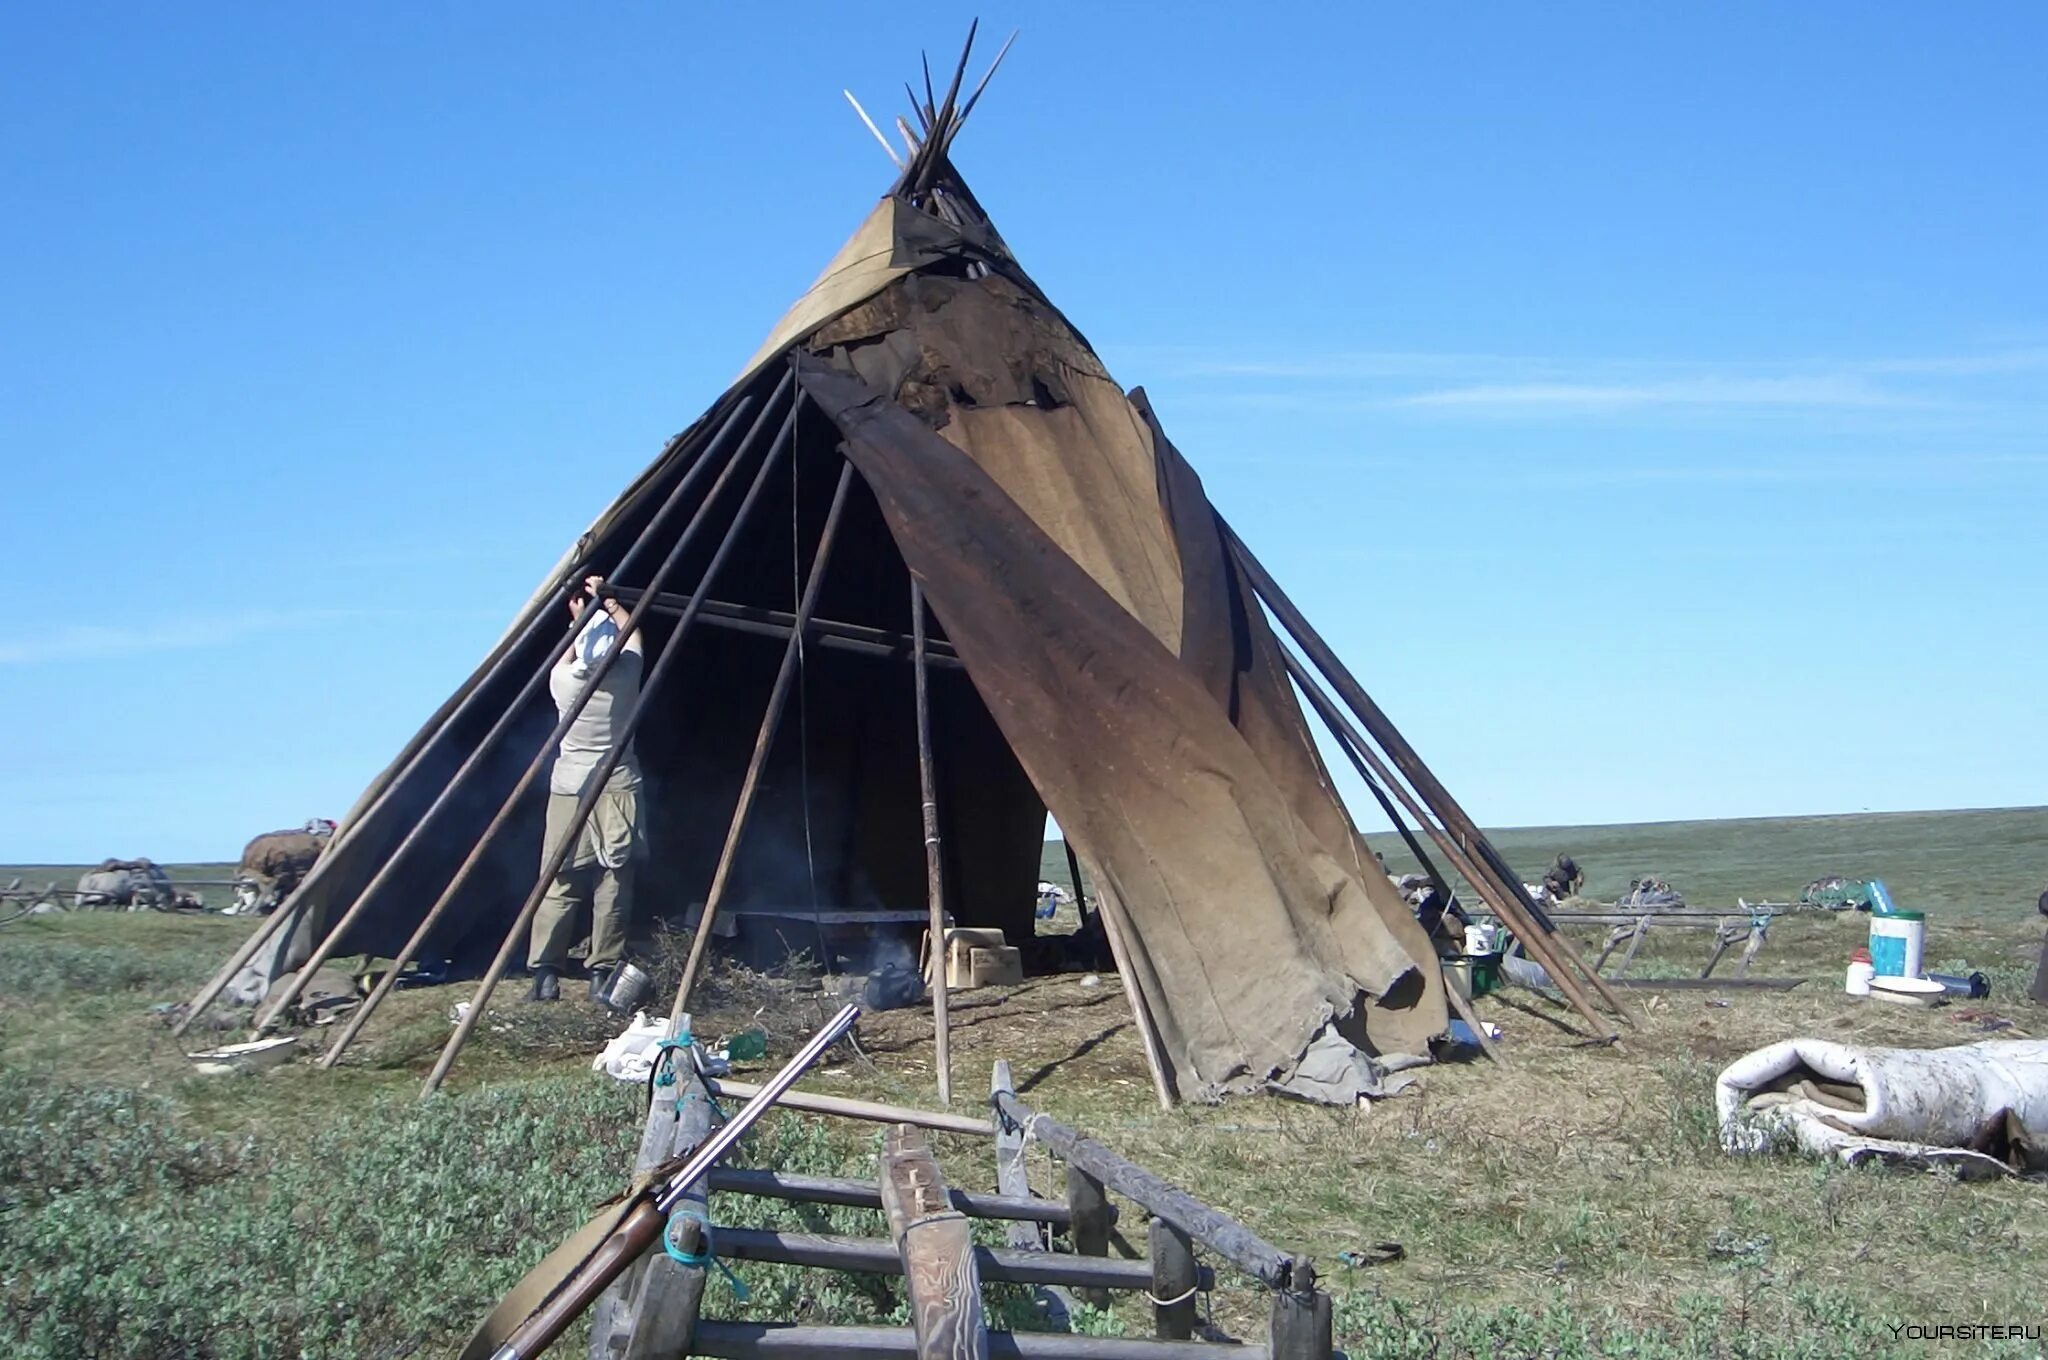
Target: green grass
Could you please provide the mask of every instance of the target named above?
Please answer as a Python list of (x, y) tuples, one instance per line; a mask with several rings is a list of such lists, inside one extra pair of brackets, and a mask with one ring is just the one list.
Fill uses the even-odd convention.
[[(1709, 1099), (1714, 1072), (1738, 1053), (1795, 1033), (1926, 1048), (1980, 1037), (1959, 1014), (1880, 1008), (1841, 996), (1838, 973), (1864, 918), (1805, 914), (1778, 923), (1758, 969), (1813, 979), (1791, 994), (1662, 995), (1620, 1052), (1575, 1047), (1568, 1014), (1533, 1002), (1482, 1001), (1514, 1065), (1431, 1068), (1415, 1094), (1360, 1112), (1252, 1100), (1158, 1112), (1119, 989), (1058, 978), (957, 998), (953, 1071), (965, 1105), (997, 1056), (1011, 1061), (1031, 1100), (1231, 1212), (1277, 1244), (1316, 1256), (1335, 1299), (1339, 1342), (1355, 1356), (1768, 1359), (1910, 1353), (1888, 1329), (1904, 1322), (2042, 1322), (2037, 1283), (2048, 1270), (2048, 1225), (2037, 1186), (1841, 1168), (1786, 1157), (1733, 1161), (1716, 1148)], [(496, 1009), (442, 1100), (415, 1099), (462, 987), (401, 992), (334, 1073), (301, 1061), (254, 1078), (199, 1078), (174, 1040), (151, 1008), (188, 997), (251, 926), (235, 919), (114, 913), (33, 918), (0, 928), (0, 1356), (410, 1356), (446, 1353), (523, 1270), (621, 1184), (637, 1134), (636, 1095), (587, 1071), (603, 1023), (576, 1007)], [(1704, 905), (1782, 894), (1827, 870), (1884, 875), (1904, 901), (1931, 907), (1929, 957), (1984, 967), (1994, 978), (1992, 1009), (2039, 1033), (2041, 1013), (2020, 998), (2042, 930), (2031, 906), (2046, 814), (2005, 812), (1502, 833), (1511, 861), (1533, 874), (1556, 848), (1578, 855), (1600, 893), (1646, 870), (1671, 879)], [(742, 1264), (749, 1302), (714, 1284), (706, 1308), (716, 1316), (900, 1322), (902, 1298), (893, 1282)], [(816, 1090), (930, 1104), (929, 1017), (901, 1011), (863, 1021), (861, 1053), (839, 1052), (805, 1083)], [(776, 1114), (741, 1154), (749, 1161), (822, 1174), (872, 1174), (875, 1128)], [(766, 1022), (778, 1061), (824, 998), (750, 998), (702, 1018), (707, 1031)], [(720, 1198), (723, 1221), (876, 1235), (876, 1215)], [(1263, 1327), (1264, 1295), (1226, 1270), (1212, 1306), (1218, 1326), (1249, 1340)], [(993, 1188), (987, 1144), (945, 1137), (938, 1153), (956, 1183)], [(1700, 935), (1652, 935), (1644, 970), (1688, 972), (1705, 953)], [(1148, 1333), (1144, 1303), (1127, 1299), (1083, 1319), (1091, 1332)], [(1387, 1240), (1406, 1246), (1400, 1262), (1350, 1271), (1335, 1253)], [(1022, 1296), (990, 1292), (999, 1317), (1028, 1324)], [(1057, 1167), (1034, 1151), (1033, 1183), (1058, 1194)], [(2032, 1355), (2035, 1346), (1971, 1343), (1969, 1355)], [(1064, 859), (1052, 845), (1046, 878), (1064, 881)]]

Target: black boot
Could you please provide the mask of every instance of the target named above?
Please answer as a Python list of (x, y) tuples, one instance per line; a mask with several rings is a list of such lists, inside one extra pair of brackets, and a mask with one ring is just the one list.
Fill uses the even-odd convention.
[(530, 999), (537, 1002), (552, 1002), (558, 1000), (560, 994), (558, 973), (555, 968), (548, 966), (539, 966), (534, 971), (534, 980)]
[(609, 983), (613, 968), (598, 967), (590, 970), (589, 999), (592, 1004), (603, 1005), (602, 997)]

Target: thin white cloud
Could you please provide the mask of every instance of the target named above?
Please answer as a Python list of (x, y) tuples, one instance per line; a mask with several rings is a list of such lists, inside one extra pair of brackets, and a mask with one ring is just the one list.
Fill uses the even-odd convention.
[(2030, 379), (2048, 372), (2048, 347), (2033, 345), (1973, 352), (1866, 358), (1795, 358), (1772, 361), (1645, 359), (1409, 351), (1328, 352), (1303, 355), (1217, 355), (1184, 348), (1140, 352), (1167, 377), (1193, 383), (1196, 401), (1302, 409), (1399, 410), (1418, 415), (1463, 416), (1590, 417), (1652, 412), (1778, 414), (1863, 411), (2048, 412), (2048, 392)]
[(1581, 383), (1567, 382), (1470, 385), (1408, 394), (1392, 398), (1387, 404), (1404, 408), (1453, 408), (1471, 411), (1537, 412), (1606, 412), (1654, 407), (1729, 408), (1883, 408), (1926, 407), (1933, 402), (1884, 389), (1857, 376), (1742, 378), (1705, 376), (1683, 380), (1627, 383)]
[(138, 624), (68, 623), (35, 637), (19, 636), (0, 642), (0, 666), (20, 666), (89, 660), (104, 660), (221, 646), (262, 634), (288, 630), (312, 628), (364, 613), (356, 610), (317, 610), (300, 612), (254, 611), (208, 616), (192, 616)]

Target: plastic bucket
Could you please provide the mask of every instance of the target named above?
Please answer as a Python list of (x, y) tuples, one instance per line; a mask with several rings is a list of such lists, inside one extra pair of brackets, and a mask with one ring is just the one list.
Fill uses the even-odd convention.
[(1869, 949), (1876, 976), (1917, 978), (1921, 976), (1925, 934), (1924, 913), (1916, 911), (1884, 910), (1873, 909), (1870, 920)]

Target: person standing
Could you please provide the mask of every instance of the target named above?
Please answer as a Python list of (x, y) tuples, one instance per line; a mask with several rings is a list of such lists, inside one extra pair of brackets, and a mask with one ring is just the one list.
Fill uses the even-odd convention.
[[(591, 910), (590, 945), (586, 962), (595, 996), (624, 955), (629, 920), (631, 859), (639, 837), (640, 774), (629, 740), (612, 768), (574, 846), (544, 894), (531, 926), (528, 955), (535, 1001), (555, 1001), (583, 907)], [(590, 780), (621, 740), (639, 703), (643, 661), (641, 638), (637, 633), (621, 642), (628, 616), (616, 600), (605, 594), (600, 576), (587, 577), (584, 591), (568, 603), (572, 616), (580, 617), (585, 603), (595, 598), (603, 604), (550, 670), (549, 689), (559, 715), (566, 715), (594, 679), (607, 654), (619, 654), (561, 741), (550, 776), (543, 851), (543, 866), (571, 833), (575, 812)]]

